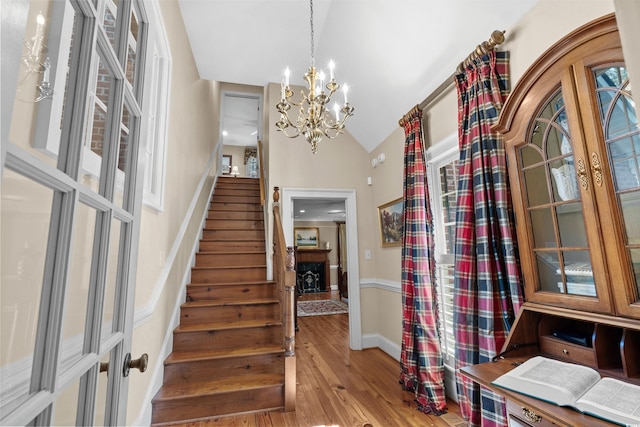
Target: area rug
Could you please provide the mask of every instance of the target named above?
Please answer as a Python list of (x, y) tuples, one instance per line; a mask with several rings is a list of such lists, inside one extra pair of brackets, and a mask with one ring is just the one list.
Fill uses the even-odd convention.
[(311, 316), (328, 315), (348, 313), (348, 304), (339, 300), (332, 299), (328, 300), (302, 301), (297, 302), (297, 315), (300, 317)]

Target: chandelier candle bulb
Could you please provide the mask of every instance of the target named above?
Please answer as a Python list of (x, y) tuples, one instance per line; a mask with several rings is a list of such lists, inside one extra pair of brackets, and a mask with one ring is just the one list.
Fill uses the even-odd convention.
[(45, 21), (44, 17), (40, 11), (36, 19), (36, 26), (35, 35), (33, 38), (33, 44), (31, 53), (33, 57), (37, 57), (40, 51), (43, 38), (43, 29)]
[(335, 65), (333, 61), (332, 60), (329, 62), (330, 80), (333, 81), (334, 81), (334, 69)]
[(346, 83), (343, 88), (344, 96), (344, 101), (345, 107), (348, 103), (347, 96), (348, 91), (348, 87)]
[(289, 81), (290, 71), (288, 67), (285, 70), (285, 85), (288, 89), (289, 85)]

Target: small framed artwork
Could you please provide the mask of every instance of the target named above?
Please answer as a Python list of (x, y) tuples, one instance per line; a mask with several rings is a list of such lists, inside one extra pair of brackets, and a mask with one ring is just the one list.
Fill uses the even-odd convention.
[(399, 198), (388, 203), (382, 205), (378, 207), (378, 214), (381, 243), (382, 247), (398, 246), (402, 244), (403, 226), (403, 198)]
[(223, 155), (222, 158), (222, 174), (225, 175), (229, 175), (231, 172), (232, 160), (232, 156), (230, 155)]
[(319, 248), (319, 227), (295, 227), (294, 230), (295, 241), (295, 245), (299, 248), (305, 249), (310, 248)]

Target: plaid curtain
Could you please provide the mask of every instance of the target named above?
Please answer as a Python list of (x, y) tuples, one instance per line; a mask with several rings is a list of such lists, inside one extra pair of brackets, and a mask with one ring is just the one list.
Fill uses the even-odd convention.
[[(456, 342), (456, 368), (489, 361), (501, 350), (509, 330), (523, 301), (511, 201), (508, 185), (503, 140), (489, 128), (496, 122), (503, 103), (508, 94), (508, 52), (492, 52), (479, 59), (455, 78), (458, 94), (459, 144), (460, 154), (456, 228), (454, 300), (454, 330)], [(460, 408), (466, 420), (473, 426), (507, 426), (504, 399), (458, 374), (457, 385)]]
[(437, 310), (433, 229), (426, 175), (426, 167), (422, 134), (422, 111), (415, 109), (403, 119), (406, 139), (404, 153), (404, 187), (403, 191), (404, 217), (402, 255), (402, 278), (403, 322), (401, 360), (401, 376), (400, 381), (404, 389), (414, 392), (419, 410), (439, 415), (446, 412), (446, 401), (444, 391), (444, 367), (440, 347)]

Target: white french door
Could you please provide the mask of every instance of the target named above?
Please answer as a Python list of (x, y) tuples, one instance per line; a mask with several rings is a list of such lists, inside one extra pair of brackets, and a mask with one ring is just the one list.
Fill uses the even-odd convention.
[[(143, 172), (139, 165), (142, 92), (148, 22), (141, 0), (63, 0), (33, 3), (29, 18), (35, 21), (37, 12), (42, 12), (50, 31), (43, 41), (50, 49), (39, 51), (26, 42), (29, 53), (52, 55), (53, 68), (45, 72), (21, 67), (10, 140), (1, 142), (6, 151), (2, 168), (0, 219), (2, 244), (1, 277), (0, 424), (9, 425), (125, 425), (128, 376), (133, 320), (134, 294)], [(54, 99), (29, 103), (29, 90), (47, 77), (56, 82)], [(30, 41), (43, 27), (41, 19), (32, 31), (28, 24), (24, 41)]]

